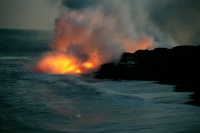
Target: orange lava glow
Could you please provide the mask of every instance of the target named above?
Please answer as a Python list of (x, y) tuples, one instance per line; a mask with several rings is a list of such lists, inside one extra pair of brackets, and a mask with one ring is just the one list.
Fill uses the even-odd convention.
[(88, 69), (92, 68), (93, 66), (94, 65), (90, 62), (87, 62), (83, 63), (83, 66)]
[(93, 68), (94, 67), (92, 62), (81, 62), (77, 59), (76, 58), (65, 55), (65, 54), (49, 52), (49, 53), (44, 56), (38, 63), (36, 67), (36, 70), (42, 73), (57, 74), (81, 74), (88, 71), (92, 70)]

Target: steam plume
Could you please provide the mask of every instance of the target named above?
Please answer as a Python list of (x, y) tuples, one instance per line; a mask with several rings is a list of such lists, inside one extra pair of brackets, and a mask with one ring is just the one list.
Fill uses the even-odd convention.
[(123, 15), (124, 22), (129, 20), (128, 28), (140, 36), (141, 33), (145, 33), (152, 37), (156, 43), (156, 47), (169, 47), (182, 44), (193, 45), (198, 45), (200, 42), (199, 36), (200, 32), (200, 1), (196, 0), (161, 0), (163, 1), (157, 0), (82, 0), (81, 2), (78, 0), (63, 0), (62, 5), (73, 10), (80, 10), (84, 8), (88, 8), (101, 5), (105, 10), (115, 12), (117, 11), (117, 13)]
[(166, 24), (162, 27), (158, 25), (162, 23), (157, 15), (160, 14), (155, 11), (159, 11), (172, 2), (171, 0), (167, 2), (165, 0), (160, 4), (160, 8), (156, 8), (158, 0), (105, 0), (63, 0), (62, 4), (64, 8), (60, 16), (56, 21), (55, 35), (55, 39), (52, 45), (52, 51), (45, 55), (39, 62), (36, 69), (41, 72), (62, 74), (69, 73), (83, 73), (96, 68), (101, 64), (109, 61), (118, 59), (123, 52), (134, 52), (139, 49), (147, 49), (157, 47), (169, 47), (177, 45), (173, 38), (171, 33), (166, 31), (168, 25)]

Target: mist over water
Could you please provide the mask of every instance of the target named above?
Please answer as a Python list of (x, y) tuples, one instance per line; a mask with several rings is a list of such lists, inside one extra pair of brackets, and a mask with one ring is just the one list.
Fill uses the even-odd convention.
[(36, 73), (26, 70), (26, 64), (31, 64), (44, 52), (49, 50), (48, 45), (51, 41), (52, 33), (43, 32), (11, 30), (0, 30), (0, 52), (0, 115), (0, 132), (12, 132), (19, 133), (23, 132), (34, 133), (49, 133), (51, 132), (56, 133), (65, 132), (74, 133), (93, 132), (98, 133), (107, 132), (126, 133), (156, 132), (172, 133), (183, 132), (200, 132), (199, 123), (200, 125), (200, 108), (195, 106), (184, 104), (183, 103), (189, 100), (190, 93), (178, 92), (173, 92), (173, 86), (169, 85), (163, 85), (157, 84), (152, 81), (122, 81), (103, 80), (95, 79), (89, 76), (56, 75)]

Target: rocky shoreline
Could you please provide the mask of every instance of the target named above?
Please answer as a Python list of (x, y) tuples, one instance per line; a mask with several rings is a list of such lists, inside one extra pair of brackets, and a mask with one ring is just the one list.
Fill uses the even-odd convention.
[(158, 83), (175, 85), (175, 91), (186, 92), (195, 92), (191, 97), (192, 101), (187, 102), (187, 103), (200, 106), (200, 67), (200, 46), (188, 46), (176, 46), (171, 49), (163, 48), (158, 48), (151, 50), (139, 50), (134, 53), (124, 53), (121, 57), (120, 61), (103, 64), (97, 72), (95, 72), (95, 77), (103, 79), (112, 79), (117, 80), (121, 79), (130, 80), (147, 80), (158, 81)]

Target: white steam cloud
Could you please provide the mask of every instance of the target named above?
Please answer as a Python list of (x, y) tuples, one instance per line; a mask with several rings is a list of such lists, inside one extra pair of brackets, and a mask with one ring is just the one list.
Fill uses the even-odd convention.
[[(84, 0), (80, 2), (78, 1), (80, 0), (63, 0), (62, 4), (67, 8), (72, 11), (81, 11), (87, 9), (91, 9), (91, 10), (95, 9), (100, 8), (104, 11), (104, 14), (111, 14), (116, 16), (118, 20), (118, 26), (124, 30), (128, 36), (129, 36), (133, 39), (136, 39), (141, 37), (142, 36), (150, 37), (153, 41), (153, 43), (152, 47), (171, 47), (177, 45), (177, 43), (171, 38), (170, 34), (163, 32), (156, 24), (152, 19), (151, 17), (152, 17), (153, 8), (156, 2), (158, 3), (160, 1), (156, 0), (148, 0), (150, 1), (144, 0), (93, 0)], [(170, 2), (164, 1), (160, 2), (163, 6)]]
[[(165, 0), (162, 1), (156, 0), (87, 0), (62, 0), (61, 4), (63, 8), (61, 15), (56, 19), (55, 38), (52, 44), (52, 51), (50, 52), (42, 58), (38, 66), (38, 71), (46, 72), (46, 68), (48, 68), (49, 73), (59, 73), (60, 69), (62, 70), (61, 73), (73, 73), (74, 71), (78, 73), (83, 71), (86, 69), (92, 69), (96, 68), (103, 63), (119, 59), (119, 58), (123, 52), (134, 52), (139, 49), (151, 49), (157, 47), (169, 47), (176, 46), (179, 39), (184, 35), (188, 35), (185, 41), (191, 40), (191, 32), (187, 31), (190, 34), (182, 33), (181, 26), (176, 23), (178, 22), (175, 18), (182, 15), (174, 15), (168, 10), (171, 9), (176, 13), (181, 11), (176, 11), (177, 4), (173, 4), (172, 0), (167, 1)], [(183, 6), (186, 5), (185, 0), (184, 0), (182, 9), (187, 9)], [(171, 29), (176, 29), (176, 32), (173, 30), (169, 30), (171, 25)], [(174, 36), (174, 32), (180, 34)], [(184, 15), (179, 19), (183, 20)], [(62, 64), (62, 68), (59, 68)], [(62, 63), (67, 61), (67, 63)]]
[(123, 52), (134, 52), (139, 49), (148, 49), (153, 48), (157, 45), (162, 46), (171, 44), (172, 40), (169, 38), (165, 39), (163, 34), (149, 21), (147, 11), (146, 13), (144, 9), (148, 7), (139, 1), (135, 1), (133, 4), (131, 1), (113, 0), (104, 0), (100, 1), (94, 0), (86, 0), (79, 3), (75, 0), (66, 0), (62, 2), (65, 7), (56, 22), (55, 37), (55, 41), (52, 46), (54, 50), (64, 52), (68, 55), (72, 56), (76, 56), (82, 62), (89, 60), (94, 57), (98, 58), (98, 62), (104, 63), (113, 60), (118, 59)]

